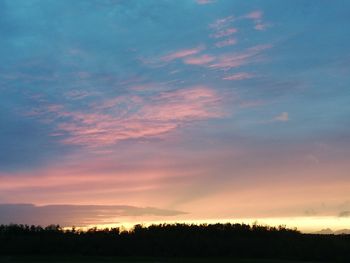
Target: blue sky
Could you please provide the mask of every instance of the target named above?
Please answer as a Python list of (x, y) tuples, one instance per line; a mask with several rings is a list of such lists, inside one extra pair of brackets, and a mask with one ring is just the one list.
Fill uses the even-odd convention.
[[(350, 209), (348, 168), (350, 139), (349, 105), (350, 36), (347, 32), (349, 1), (276, 1), (183, 0), (179, 1), (127, 0), (72, 0), (0, 0), (0, 57), (0, 178), (3, 182), (0, 197), (0, 203), (9, 204), (29, 203), (35, 205), (128, 205), (181, 211), (179, 218), (184, 220), (233, 218), (302, 217), (310, 215), (304, 211), (314, 211), (314, 215), (338, 218), (339, 214)], [(227, 205), (246, 196), (249, 192), (253, 199), (246, 205)], [(282, 196), (278, 190), (284, 181), (285, 192), (300, 193), (294, 198)], [(328, 188), (337, 195), (333, 198), (320, 189)], [(216, 212), (210, 210), (206, 204), (218, 204)], [(232, 190), (237, 188), (241, 194), (232, 195)], [(276, 198), (281, 200), (281, 204), (274, 204)], [(315, 197), (308, 200), (310, 192)]]

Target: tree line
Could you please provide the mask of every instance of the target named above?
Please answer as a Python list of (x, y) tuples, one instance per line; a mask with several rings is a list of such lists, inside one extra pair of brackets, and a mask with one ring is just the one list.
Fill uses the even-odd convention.
[(255, 224), (251, 225), (243, 224), (228, 224), (163, 224), (147, 226), (135, 225), (133, 229), (127, 231), (119, 228), (110, 228), (102, 229), (92, 228), (86, 231), (77, 230), (73, 228), (69, 230), (64, 230), (58, 225), (51, 225), (46, 227), (15, 224), (5, 225), (0, 225), (0, 255), (60, 255), (67, 256), (71, 255), (139, 257), (211, 257), (275, 259), (341, 262), (350, 262), (350, 235), (326, 235), (304, 234), (294, 229), (289, 229), (283, 226), (277, 227), (263, 226)]

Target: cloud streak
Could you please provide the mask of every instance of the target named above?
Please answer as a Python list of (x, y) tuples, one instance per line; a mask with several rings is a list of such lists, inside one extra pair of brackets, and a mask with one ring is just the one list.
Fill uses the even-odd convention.
[(209, 4), (216, 2), (213, 0), (196, 0), (196, 3), (200, 5), (204, 5)]
[(249, 48), (242, 52), (232, 53), (234, 54), (228, 54), (222, 55), (217, 57), (215, 61), (208, 66), (213, 69), (228, 70), (232, 68), (235, 68), (258, 61), (259, 56), (262, 52), (271, 48), (272, 48), (272, 45), (267, 44), (265, 45), (260, 45), (250, 48)]
[(350, 217), (350, 211), (341, 211), (338, 216), (341, 217)]
[(263, 13), (261, 10), (255, 10), (257, 11), (253, 11), (245, 15), (244, 18), (255, 20), (258, 20), (262, 19)]
[(238, 41), (234, 38), (228, 38), (228, 39), (221, 41), (215, 43), (215, 46), (219, 48), (222, 48), (223, 47), (235, 45), (237, 42)]
[(253, 78), (254, 76), (253, 74), (245, 72), (240, 72), (238, 73), (224, 77), (223, 80), (243, 80)]
[(178, 215), (185, 214), (184, 212), (173, 210), (162, 209), (151, 207), (140, 207), (120, 205), (52, 205), (38, 206), (31, 204), (0, 204), (0, 224), (9, 224), (9, 223), (42, 225), (45, 226), (54, 223), (63, 226), (82, 226), (109, 223), (118, 223), (118, 219), (125, 217), (138, 217), (147, 216), (170, 217)]
[(161, 56), (161, 61), (168, 62), (170, 62), (174, 60), (184, 58), (188, 56), (194, 55), (204, 50), (206, 48), (203, 46), (197, 46), (197, 47), (189, 49), (184, 49), (173, 52), (170, 53), (162, 57)]
[(211, 35), (209, 35), (213, 38), (219, 38), (226, 37), (230, 36), (235, 33), (238, 32), (238, 29), (233, 27), (229, 28), (226, 29), (222, 30), (221, 30)]
[(191, 57), (186, 58), (183, 60), (185, 64), (194, 65), (205, 65), (215, 60), (215, 57), (208, 55), (201, 55), (203, 56)]
[(285, 122), (289, 121), (289, 116), (288, 112), (282, 112), (281, 114), (273, 118), (273, 121), (281, 122)]
[(189, 88), (163, 92), (158, 93), (158, 95), (143, 97), (135, 95), (127, 95), (105, 100), (86, 111), (72, 111), (63, 105), (48, 105), (43, 111), (34, 111), (31, 115), (44, 116), (45, 121), (54, 121), (56, 128), (55, 136), (63, 135), (62, 143), (70, 145), (79, 145), (91, 147), (100, 147), (114, 144), (122, 140), (148, 138), (163, 135), (179, 127), (183, 124), (195, 121), (204, 120), (221, 117), (223, 114), (221, 110), (222, 99), (219, 94), (211, 88), (204, 86), (194, 86)]

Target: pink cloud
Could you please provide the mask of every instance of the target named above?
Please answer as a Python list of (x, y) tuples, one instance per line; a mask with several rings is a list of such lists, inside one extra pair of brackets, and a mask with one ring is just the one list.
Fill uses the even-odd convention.
[[(72, 161), (62, 163), (33, 171), (21, 172), (8, 174), (0, 173), (1, 184), (0, 185), (0, 192), (7, 192), (11, 196), (13, 202), (17, 202), (22, 199), (28, 202), (47, 204), (60, 202), (65, 203), (85, 202), (89, 204), (103, 202), (122, 202), (130, 204), (133, 200), (122, 200), (125, 195), (157, 190), (168, 185), (172, 187), (183, 184), (184, 177), (188, 180), (195, 175), (197, 171), (185, 171), (180, 167), (174, 169), (173, 165), (174, 161), (170, 159), (172, 157), (151, 159), (147, 157), (147, 165), (144, 161), (140, 160), (138, 165), (125, 168), (125, 158), (107, 158), (108, 154), (101, 158), (83, 158), (73, 161), (74, 165), (71, 165)], [(108, 196), (109, 200), (101, 199), (107, 194), (112, 194), (115, 198)], [(95, 199), (97, 195), (101, 198), (99, 200)], [(128, 157), (130, 161), (130, 153)]]
[(198, 65), (204, 65), (209, 63), (213, 61), (215, 58), (211, 56), (207, 55), (201, 55), (203, 56), (192, 57), (188, 57), (183, 60), (185, 64)]
[(227, 46), (235, 45), (237, 42), (238, 41), (234, 38), (231, 38), (215, 43), (215, 46), (219, 48)]
[(255, 24), (254, 29), (257, 30), (262, 31), (267, 29), (270, 25), (269, 23), (264, 23), (262, 19), (263, 17), (263, 12), (259, 10), (246, 14), (246, 15), (242, 17), (244, 18), (253, 20)]
[(224, 30), (221, 30), (216, 33), (211, 35), (211, 37), (215, 38), (219, 38), (229, 36), (237, 32), (238, 30), (236, 28), (232, 27)]
[(244, 72), (240, 72), (229, 76), (227, 76), (222, 79), (227, 80), (240, 80), (249, 79), (253, 77), (253, 75), (249, 73)]
[(66, 93), (65, 92), (65, 96), (69, 99), (77, 100), (84, 99), (84, 98), (96, 95), (98, 95), (98, 93), (96, 92), (92, 92), (81, 90), (73, 90)]
[(47, 106), (47, 111), (52, 112), (58, 112), (62, 110), (63, 108), (63, 106), (58, 104), (51, 104)]
[(200, 5), (211, 4), (209, 3), (214, 3), (214, 0), (196, 0), (196, 3)]
[[(176, 124), (170, 123), (156, 123), (137, 119), (123, 120), (117, 120), (109, 115), (103, 120), (97, 120), (93, 123), (89, 125), (82, 123), (77, 123), (61, 124), (58, 128), (68, 133), (69, 137), (61, 141), (66, 144), (81, 145), (91, 147), (97, 147), (114, 144), (122, 140), (143, 138), (150, 137), (159, 136), (176, 128)], [(95, 128), (90, 126), (98, 126)]]
[(230, 55), (225, 54), (217, 58), (213, 63), (209, 65), (210, 68), (215, 69), (228, 70), (232, 68), (240, 67), (240, 66), (252, 63), (256, 60), (258, 55), (262, 52), (266, 50), (271, 48), (273, 46), (268, 44), (266, 45), (259, 45), (248, 49), (240, 53), (234, 53)]
[(147, 119), (166, 122), (173, 121), (188, 121), (219, 117), (223, 114), (218, 110), (221, 99), (215, 91), (207, 87), (198, 86), (188, 89), (177, 90), (172, 92), (165, 92), (153, 99), (151, 104), (147, 104), (142, 110), (143, 117)]
[(162, 57), (161, 58), (162, 61), (169, 62), (173, 60), (183, 58), (189, 56), (194, 55), (200, 52), (204, 49), (204, 45), (203, 47), (202, 45), (191, 49), (185, 49), (170, 53), (169, 54)]
[(219, 30), (228, 26), (235, 20), (235, 18), (232, 14), (231, 16), (229, 16), (222, 18), (218, 19), (213, 23), (208, 26), (211, 28), (217, 30)]
[(251, 12), (245, 15), (244, 17), (248, 19), (256, 20), (260, 20), (262, 18), (263, 14), (263, 12), (259, 10), (257, 10), (252, 12)]
[(271, 24), (263, 23), (257, 23), (254, 27), (254, 29), (261, 31), (266, 30), (270, 25)]
[(56, 128), (55, 137), (64, 134), (62, 142), (66, 144), (81, 145), (91, 147), (96, 147), (114, 144), (121, 140), (145, 138), (160, 136), (169, 132), (188, 122), (220, 117), (222, 113), (220, 110), (221, 98), (213, 89), (203, 86), (196, 86), (184, 89), (162, 92), (157, 95), (143, 97), (134, 95), (125, 95), (103, 101), (98, 105), (91, 105), (89, 110), (81, 111), (73, 111), (68, 109), (62, 105), (50, 105), (46, 106), (46, 111), (40, 111), (45, 118), (50, 118), (44, 114), (50, 114), (51, 121), (57, 123)]

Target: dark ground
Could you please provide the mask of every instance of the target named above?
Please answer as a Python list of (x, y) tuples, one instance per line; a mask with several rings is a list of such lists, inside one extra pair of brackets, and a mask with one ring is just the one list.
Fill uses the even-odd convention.
[(121, 231), (117, 228), (101, 230), (94, 228), (87, 231), (63, 230), (58, 225), (53, 225), (43, 228), (39, 226), (17, 225), (0, 225), (0, 263), (21, 262), (47, 262), (51, 263), (66, 262), (78, 263), (83, 262), (91, 263), (102, 262), (186, 262), (190, 263), (201, 262), (263, 263), (332, 262), (350, 262), (350, 235), (325, 235), (303, 234), (296, 230), (287, 229), (283, 226), (278, 228), (258, 225), (231, 224), (196, 225), (176, 224), (172, 225), (163, 224), (146, 227), (137, 224), (131, 231)]
[(274, 260), (242, 259), (233, 259), (211, 258), (184, 258), (172, 259), (150, 258), (130, 258), (108, 257), (56, 257), (34, 256), (13, 256), (1, 257), (0, 255), (0, 263), (20, 263), (27, 262), (32, 263), (36, 262), (41, 263), (45, 262), (54, 263), (106, 263), (175, 263), (179, 262), (188, 263), (210, 263), (208, 262), (219, 263), (300, 263), (303, 261), (290, 261)]

